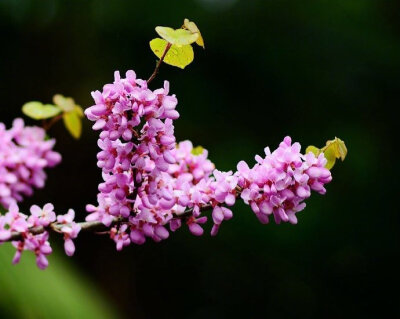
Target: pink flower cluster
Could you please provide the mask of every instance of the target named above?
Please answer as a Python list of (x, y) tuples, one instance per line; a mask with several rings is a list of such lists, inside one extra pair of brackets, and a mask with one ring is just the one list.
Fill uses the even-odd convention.
[(290, 137), (286, 137), (276, 150), (272, 154), (268, 146), (265, 150), (265, 158), (256, 155), (256, 163), (254, 167), (250, 169), (248, 165), (243, 161), (238, 164), (238, 172), (239, 180), (238, 185), (242, 188), (241, 197), (245, 202), (250, 205), (253, 211), (262, 223), (269, 223), (269, 216), (273, 215), (276, 223), (284, 222), (297, 223), (296, 213), (304, 209), (306, 205), (303, 201), (311, 196), (311, 189), (321, 194), (325, 194), (326, 190), (323, 186), (333, 180), (329, 170), (325, 168), (326, 160), (323, 154), (320, 154), (318, 158), (311, 152), (305, 155), (300, 153), (301, 146), (298, 142), (292, 145)]
[[(169, 93), (169, 82), (165, 82), (164, 87), (153, 91), (148, 88), (146, 81), (136, 78), (134, 71), (128, 71), (125, 78), (121, 78), (119, 72), (115, 72), (115, 81), (111, 84), (106, 84), (102, 90), (91, 93), (96, 104), (85, 110), (86, 117), (94, 122), (93, 129), (100, 131), (98, 143), (97, 166), (102, 169), (103, 182), (98, 187), (97, 205), (87, 205), (87, 221), (101, 223), (108, 227), (110, 237), (115, 243), (118, 251), (132, 243), (143, 244), (148, 237), (157, 242), (168, 238), (171, 231), (175, 231), (185, 224), (193, 235), (200, 236), (204, 233), (203, 226), (208, 218), (201, 213), (210, 209), (213, 223), (211, 235), (216, 235), (223, 221), (231, 219), (234, 215), (230, 208), (239, 197), (248, 204), (262, 223), (268, 223), (271, 215), (277, 223), (284, 222), (297, 223), (296, 213), (304, 209), (306, 200), (311, 194), (312, 190), (322, 194), (326, 193), (325, 185), (332, 180), (331, 172), (325, 168), (327, 161), (322, 153), (317, 157), (312, 153), (302, 154), (299, 142), (292, 144), (291, 137), (286, 137), (276, 150), (265, 149), (265, 157), (255, 156), (256, 164), (251, 168), (243, 161), (238, 163), (236, 172), (221, 172), (208, 158), (208, 151), (200, 147), (194, 148), (190, 141), (176, 142), (173, 122), (180, 116), (176, 110), (177, 98)], [(16, 202), (22, 200), (23, 195), (31, 195), (34, 187), (43, 187), (46, 176), (44, 169), (58, 164), (62, 157), (53, 150), (54, 140), (46, 140), (45, 131), (37, 127), (25, 127), (22, 119), (16, 119), (9, 131), (0, 122), (0, 204), (9, 209), (4, 215), (0, 215), (0, 244), (10, 240), (17, 250), (12, 263), (18, 263), (24, 250), (35, 252), (38, 267), (44, 270), (48, 265), (47, 257), (52, 251), (49, 241), (49, 229), (64, 235), (64, 250), (69, 257), (75, 253), (74, 239), (78, 236), (82, 226), (74, 222), (75, 212), (71, 209), (64, 215), (55, 215), (53, 204), (46, 204), (43, 208), (33, 205), (28, 216), (21, 213)]]
[(74, 210), (69, 210), (67, 214), (56, 216), (53, 205), (49, 203), (42, 208), (34, 204), (30, 209), (31, 215), (29, 216), (21, 213), (16, 203), (12, 202), (9, 207), (8, 212), (4, 215), (0, 215), (0, 243), (7, 241), (11, 238), (13, 232), (21, 233), (22, 239), (11, 242), (16, 249), (16, 253), (13, 259), (14, 264), (19, 263), (23, 250), (29, 250), (34, 252), (36, 256), (36, 261), (39, 268), (44, 270), (48, 265), (47, 255), (51, 254), (52, 250), (48, 241), (49, 235), (48, 231), (46, 230), (39, 234), (34, 234), (33, 229), (40, 227), (49, 228), (57, 220), (58, 224), (62, 228), (55, 230), (64, 234), (65, 244), (65, 251), (68, 256), (73, 256), (75, 249), (72, 239), (76, 238), (80, 230), (80, 226), (73, 221), (74, 217)]
[(15, 119), (11, 128), (7, 130), (4, 124), (0, 122), (0, 204), (7, 208), (14, 200), (21, 201), (23, 197), (32, 195), (34, 188), (41, 188), (44, 186), (46, 177), (45, 168), (57, 165), (61, 160), (61, 155), (53, 150), (55, 140), (46, 140), (46, 136), (45, 131), (41, 128), (24, 126), (23, 119)]
[[(105, 85), (102, 92), (97, 91), (92, 94), (96, 104), (86, 110), (85, 113), (89, 120), (95, 121), (93, 128), (101, 131), (98, 143), (101, 150), (98, 154), (98, 166), (102, 169), (104, 182), (99, 185), (98, 206), (88, 205), (86, 209), (90, 212), (86, 221), (100, 221), (109, 226), (115, 217), (120, 217), (129, 221), (112, 228), (111, 235), (119, 250), (132, 242), (142, 244), (147, 236), (157, 241), (168, 238), (169, 232), (164, 226), (169, 223), (173, 231), (182, 225), (179, 216), (189, 209), (193, 210), (193, 214), (185, 221), (194, 235), (200, 235), (203, 231), (200, 225), (207, 220), (200, 217), (200, 208), (205, 205), (220, 206), (224, 203), (234, 205), (237, 179), (233, 174), (214, 171), (214, 176), (210, 175), (215, 167), (207, 158), (207, 152), (203, 150), (200, 154), (193, 154), (191, 142), (182, 142), (176, 147), (173, 122), (180, 115), (175, 109), (177, 102), (175, 95), (169, 95), (169, 85), (166, 81), (163, 88), (153, 91), (148, 88), (146, 81), (138, 79), (133, 71), (128, 71), (122, 80), (117, 71), (114, 83)], [(219, 226), (224, 219), (228, 219), (233, 215), (228, 208), (215, 209), (214, 218), (215, 225), (213, 233), (217, 232)]]
[(87, 221), (99, 221), (108, 226), (117, 221), (111, 229), (110, 236), (115, 242), (118, 250), (132, 243), (143, 244), (148, 236), (157, 242), (169, 237), (168, 224), (171, 232), (181, 227), (184, 221), (192, 234), (199, 236), (203, 234), (202, 224), (207, 221), (207, 217), (201, 215), (203, 210), (212, 209), (213, 224), (211, 235), (216, 235), (222, 222), (231, 219), (233, 214), (229, 207), (234, 205), (239, 193), (246, 203), (250, 204), (259, 219), (264, 223), (268, 222), (269, 216), (273, 214), (277, 223), (284, 221), (296, 222), (296, 213), (304, 208), (304, 199), (310, 196), (310, 190), (325, 193), (324, 185), (331, 180), (330, 171), (324, 168), (326, 161), (322, 154), (317, 158), (311, 153), (306, 155), (300, 154), (300, 145), (296, 143), (292, 145), (288, 136), (273, 153), (266, 149), (266, 158), (256, 157), (257, 163), (251, 170), (245, 162), (240, 162), (236, 173), (218, 171), (207, 157), (208, 152), (201, 148), (194, 148), (190, 140), (176, 144), (175, 139), (173, 121), (180, 116), (176, 110), (177, 100), (174, 95), (169, 95), (169, 85), (166, 81), (163, 88), (153, 91), (148, 88), (146, 81), (138, 79), (133, 71), (128, 71), (123, 79), (116, 71), (114, 83), (105, 85), (102, 91), (92, 92), (96, 104), (85, 111), (86, 116), (95, 123), (92, 128), (101, 131), (98, 144), (101, 149), (97, 156), (98, 165), (101, 169), (104, 182), (99, 185), (98, 205), (87, 205)]

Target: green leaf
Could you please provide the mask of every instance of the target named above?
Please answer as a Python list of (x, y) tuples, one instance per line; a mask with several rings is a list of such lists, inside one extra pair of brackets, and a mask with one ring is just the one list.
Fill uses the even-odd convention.
[(79, 113), (74, 110), (75, 111), (69, 112), (67, 112), (63, 114), (63, 120), (65, 125), (67, 129), (70, 133), (75, 139), (79, 139), (81, 135), (82, 127), (81, 119), (79, 115)]
[(74, 110), (75, 106), (75, 100), (69, 97), (64, 97), (64, 96), (60, 94), (57, 94), (53, 96), (53, 101), (55, 105), (59, 106), (59, 108), (65, 112), (69, 112)]
[[(178, 67), (183, 69), (189, 64), (193, 61), (194, 57), (193, 49), (191, 45), (187, 45), (179, 46), (173, 44), (165, 56), (164, 62), (170, 65)], [(156, 38), (150, 41), (150, 46), (155, 55), (159, 58), (161, 58), (163, 54), (168, 43), (165, 39)]]
[(42, 104), (41, 102), (33, 101), (34, 102), (29, 102), (23, 105), (22, 110), (23, 113), (29, 117), (35, 119), (35, 120), (39, 120), (51, 118), (57, 115), (61, 112), (61, 109), (57, 106), (49, 104)]
[(333, 167), (337, 158), (338, 160), (339, 158), (343, 161), (347, 155), (347, 148), (344, 142), (340, 139), (336, 137), (335, 138), (334, 140), (330, 140), (326, 142), (326, 146), (322, 148), (322, 152), (323, 151), (325, 156), (328, 160), (326, 167), (329, 169)]
[(319, 155), (321, 152), (322, 151), (318, 148), (314, 146), (311, 145), (307, 147), (305, 152), (307, 155), (310, 151), (311, 152), (316, 156), (320, 156)]
[(343, 162), (347, 154), (347, 149), (344, 142), (338, 138), (336, 136), (334, 140), (330, 140), (326, 142), (326, 146), (322, 149), (324, 150), (331, 149), (334, 153), (336, 158), (341, 158)]
[(164, 39), (168, 42), (175, 45), (180, 46), (188, 45), (192, 43), (196, 42), (199, 36), (199, 33), (192, 33), (191, 31), (183, 29), (177, 29), (175, 30), (171, 28), (167, 27), (165, 27), (157, 26), (155, 29), (158, 34)]
[(340, 139), (336, 137), (334, 138), (336, 139), (327, 141), (325, 146), (321, 149), (316, 148), (318, 147), (312, 146), (308, 146), (306, 150), (306, 154), (310, 152), (312, 152), (315, 156), (319, 156), (322, 152), (327, 160), (327, 164), (324, 166), (328, 169), (331, 169), (334, 165), (337, 159), (341, 158), (342, 162), (345, 158), (347, 154), (347, 148), (344, 142)]
[(185, 18), (184, 21), (184, 28), (195, 34), (197, 33), (198, 35), (198, 39), (197, 37), (196, 44), (197, 44), (205, 49), (204, 40), (196, 24), (188, 19)]
[(193, 155), (197, 156), (202, 154), (204, 150), (205, 149), (201, 146), (196, 146), (198, 147), (193, 148), (191, 152)]
[(330, 170), (334, 165), (336, 161), (336, 157), (334, 148), (333, 147), (329, 147), (324, 151), (324, 155), (327, 160), (327, 165), (326, 163), (325, 167)]
[(335, 136), (335, 140), (337, 145), (337, 153), (343, 162), (346, 157), (347, 155), (347, 148), (344, 142), (340, 139), (336, 137)]
[(78, 116), (82, 118), (84, 117), (84, 112), (81, 106), (77, 105), (76, 104), (74, 108), (75, 114), (76, 112)]

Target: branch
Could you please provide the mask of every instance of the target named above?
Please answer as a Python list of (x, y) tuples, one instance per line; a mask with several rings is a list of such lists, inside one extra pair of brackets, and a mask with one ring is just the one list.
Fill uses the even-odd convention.
[(56, 123), (63, 118), (63, 114), (65, 113), (62, 113), (60, 114), (55, 117), (54, 117), (49, 121), (43, 121), (43, 127), (45, 131), (47, 131)]
[[(108, 231), (113, 226), (120, 223), (129, 222), (127, 218), (118, 217), (114, 219), (109, 227), (105, 226), (102, 222), (97, 221), (76, 223), (81, 227), (81, 231), (90, 232), (101, 232)], [(36, 235), (40, 234), (46, 231), (51, 231), (59, 233), (61, 232), (61, 228), (68, 225), (64, 224), (53, 223), (46, 227), (41, 226), (37, 227), (33, 227), (29, 229), (29, 233)], [(173, 219), (185, 219), (193, 215), (193, 209), (189, 209), (180, 214), (173, 213)], [(8, 240), (4, 241), (18, 241), (24, 239), (24, 233), (16, 232), (12, 232), (11, 236)], [(202, 211), (206, 211), (212, 208), (212, 204), (207, 204), (202, 206), (200, 210)]]
[(149, 79), (147, 80), (147, 84), (149, 84), (156, 76), (163, 61), (167, 53), (171, 47), (172, 44), (171, 43), (167, 43), (167, 45), (163, 53), (163, 54), (158, 62), (157, 61), (156, 67)]

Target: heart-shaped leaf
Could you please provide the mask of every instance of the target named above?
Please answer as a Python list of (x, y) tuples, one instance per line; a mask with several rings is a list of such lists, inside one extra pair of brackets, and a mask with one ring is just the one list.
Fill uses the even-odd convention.
[(330, 170), (334, 165), (336, 161), (336, 157), (334, 149), (331, 147), (329, 148), (328, 148), (324, 151), (324, 155), (327, 160), (327, 165), (326, 163), (325, 167)]
[(191, 31), (183, 29), (177, 29), (175, 30), (171, 28), (159, 26), (155, 28), (156, 32), (164, 39), (168, 42), (175, 45), (180, 46), (188, 45), (192, 43), (196, 42), (199, 36), (199, 33), (192, 33)]
[(306, 154), (310, 152), (312, 152), (315, 156), (319, 156), (322, 152), (327, 160), (327, 164), (324, 166), (328, 169), (330, 169), (335, 165), (336, 159), (340, 158), (343, 162), (347, 154), (347, 148), (344, 142), (340, 139), (336, 137), (334, 138), (336, 139), (327, 141), (325, 146), (321, 149), (318, 148), (314, 146), (308, 146), (306, 150)]
[(81, 119), (79, 113), (74, 110), (75, 111), (69, 112), (67, 112), (63, 114), (63, 120), (65, 125), (67, 129), (74, 138), (79, 139), (81, 135), (82, 127)]
[(76, 112), (78, 116), (82, 118), (84, 117), (84, 112), (81, 106), (77, 105), (76, 104), (74, 108), (75, 114)]
[(336, 137), (335, 136), (336, 148), (336, 154), (340, 157), (342, 161), (346, 158), (347, 154), (347, 148), (344, 142), (340, 139)]
[(49, 104), (42, 104), (41, 102), (33, 101), (34, 102), (29, 102), (23, 105), (22, 110), (23, 113), (29, 117), (36, 120), (39, 120), (51, 118), (57, 115), (61, 112), (61, 110), (58, 106)]
[(341, 158), (342, 162), (345, 158), (347, 154), (347, 148), (344, 142), (340, 139), (336, 137), (334, 138), (336, 139), (327, 141), (325, 146), (321, 149), (318, 148), (314, 146), (308, 146), (306, 150), (306, 154), (310, 152), (312, 152), (315, 156), (319, 156), (322, 152), (327, 160), (327, 164), (324, 166), (328, 169), (331, 169), (334, 165), (337, 159)]
[(73, 111), (75, 107), (75, 100), (69, 97), (64, 97), (64, 96), (60, 94), (57, 94), (53, 96), (53, 100), (54, 104), (60, 107), (64, 112), (68, 112)]
[(195, 43), (204, 48), (205, 48), (204, 41), (204, 40), (200, 32), (200, 31), (195, 23), (185, 18), (184, 21), (184, 27), (192, 33), (196, 34), (197, 32), (198, 36), (198, 37)]
[(324, 153), (328, 152), (332, 153), (335, 158), (339, 159), (339, 158), (343, 161), (347, 155), (347, 148), (344, 142), (340, 139), (336, 137), (335, 138), (335, 139), (326, 142), (326, 146), (321, 150), (325, 152)]
[[(186, 66), (192, 62), (194, 58), (194, 54), (192, 46), (188, 44), (188, 45), (179, 46), (172, 44), (170, 48), (164, 58), (164, 62), (171, 65), (184, 69)], [(155, 55), (159, 58), (161, 58), (168, 44), (167, 40), (156, 38), (150, 41), (150, 46)]]
[(307, 147), (305, 153), (308, 154), (310, 152), (312, 152), (316, 157), (319, 156), (320, 152), (321, 154), (321, 150), (318, 148), (314, 146), (311, 145)]

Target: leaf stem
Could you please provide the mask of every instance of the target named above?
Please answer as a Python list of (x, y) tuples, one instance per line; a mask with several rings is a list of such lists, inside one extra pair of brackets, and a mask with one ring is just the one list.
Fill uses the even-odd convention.
[(163, 54), (160, 59), (157, 63), (155, 69), (150, 77), (147, 81), (148, 84), (154, 79), (159, 71), (159, 69), (165, 57), (172, 45), (171, 43), (167, 43), (167, 45), (163, 53)]
[(52, 118), (48, 122), (46, 121), (43, 122), (43, 127), (45, 131), (47, 131), (56, 123), (61, 119), (62, 119), (64, 113), (62, 113)]

